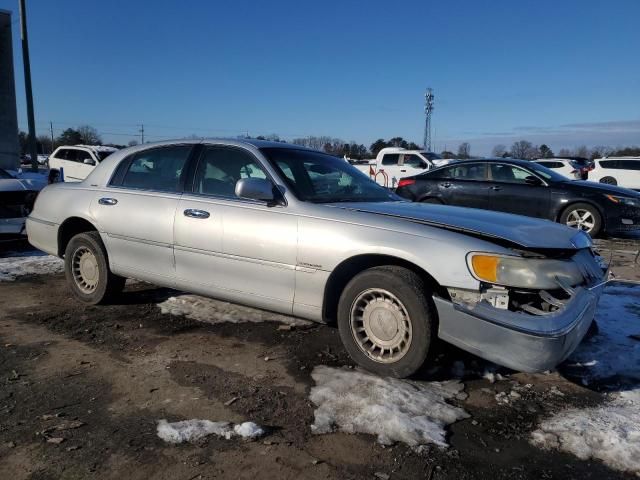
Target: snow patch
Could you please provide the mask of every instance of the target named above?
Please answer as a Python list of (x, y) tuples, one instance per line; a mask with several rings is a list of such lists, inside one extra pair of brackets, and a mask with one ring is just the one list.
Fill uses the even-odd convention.
[(310, 391), (310, 399), (316, 406), (312, 431), (317, 434), (328, 433), (337, 430), (348, 433), (364, 433), (377, 435), (380, 444), (391, 444), (398, 441), (413, 446), (417, 446), (432, 443), (443, 447), (447, 447), (445, 426), (470, 416), (463, 410), (446, 402), (453, 398), (464, 398), (464, 385), (458, 381), (436, 382), (413, 382), (391, 378), (384, 378), (359, 371), (316, 366), (311, 374), (316, 384)]
[(640, 342), (629, 335), (640, 335), (640, 290), (637, 286), (621, 283), (617, 283), (606, 288), (599, 301), (596, 317), (598, 328), (598, 333), (589, 339), (585, 339), (570, 357), (566, 368), (578, 367), (585, 370), (580, 372), (584, 385), (616, 376), (624, 378), (633, 382), (640, 381)]
[(228, 322), (229, 323), (258, 323), (270, 321), (297, 326), (309, 325), (311, 322), (296, 318), (255, 309), (195, 295), (187, 294), (169, 298), (158, 304), (163, 314), (180, 315), (201, 322), (215, 324)]
[(56, 274), (64, 271), (64, 263), (62, 259), (36, 251), (37, 252), (21, 252), (18, 254), (10, 254), (6, 257), (0, 259), (0, 282), (5, 281), (14, 281), (21, 276), (30, 275)]
[(234, 425), (229, 422), (223, 421), (216, 422), (207, 420), (195, 419), (169, 423), (164, 419), (158, 421), (157, 432), (158, 436), (163, 440), (169, 443), (179, 444), (185, 442), (194, 442), (212, 434), (222, 437), (226, 439), (230, 439), (234, 436), (239, 436), (243, 438), (256, 438), (265, 434), (264, 430), (259, 426), (252, 422), (245, 422), (241, 424)]
[(640, 475), (640, 388), (633, 390), (611, 395), (614, 399), (602, 406), (585, 409), (568, 409), (542, 422), (532, 434), (531, 443), (546, 449), (555, 448), (572, 453), (582, 460), (599, 459), (612, 468)]

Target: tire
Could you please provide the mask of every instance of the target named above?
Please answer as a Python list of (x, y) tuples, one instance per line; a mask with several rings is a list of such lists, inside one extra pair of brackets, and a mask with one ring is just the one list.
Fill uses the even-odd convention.
[(590, 204), (586, 203), (575, 203), (568, 206), (563, 212), (560, 218), (560, 222), (570, 227), (580, 229), (588, 233), (594, 238), (602, 231), (602, 217), (597, 208)]
[(618, 184), (616, 179), (613, 177), (609, 176), (605, 176), (598, 181), (601, 183), (611, 185), (616, 185)]
[[(407, 269), (395, 266), (382, 266), (368, 269), (355, 276), (342, 291), (338, 307), (338, 328), (343, 345), (353, 360), (359, 365), (375, 374), (400, 378), (412, 375), (424, 364), (430, 351), (431, 345), (435, 340), (436, 315), (429, 288), (418, 275)], [(403, 323), (404, 328), (398, 328)]]
[(83, 303), (94, 305), (108, 302), (123, 290), (126, 279), (112, 273), (109, 268), (106, 250), (98, 232), (93, 231), (78, 234), (71, 238), (65, 250), (65, 276), (68, 284), (74, 296)]

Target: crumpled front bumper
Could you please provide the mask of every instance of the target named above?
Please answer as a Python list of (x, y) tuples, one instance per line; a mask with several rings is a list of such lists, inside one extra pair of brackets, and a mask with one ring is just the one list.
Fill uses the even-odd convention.
[(527, 372), (538, 372), (552, 369), (568, 357), (582, 341), (594, 318), (599, 297), (604, 287), (606, 275), (602, 280), (588, 287), (576, 287), (570, 300), (561, 310), (544, 315), (534, 315), (497, 309), (484, 302), (471, 306), (462, 305), (437, 297), (433, 297), (439, 317), (439, 329), (438, 334), (441, 339), (480, 357), (512, 369)]

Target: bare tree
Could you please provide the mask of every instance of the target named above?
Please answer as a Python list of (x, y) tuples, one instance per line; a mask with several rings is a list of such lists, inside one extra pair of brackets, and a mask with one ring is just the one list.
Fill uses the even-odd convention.
[(504, 157), (508, 152), (506, 146), (502, 144), (498, 144), (493, 148), (492, 152), (492, 156), (497, 158)]
[(468, 142), (464, 142), (459, 145), (458, 149), (457, 158), (460, 159), (466, 159), (470, 158), (470, 145)]
[(527, 159), (531, 160), (537, 157), (539, 153), (537, 147), (534, 147), (532, 143), (525, 140), (521, 140), (514, 143), (511, 148), (511, 157), (518, 159)]
[(574, 155), (572, 156), (588, 158), (590, 157), (590, 152), (589, 148), (583, 145), (584, 146), (577, 147), (574, 151)]
[(80, 140), (82, 144), (89, 145), (97, 145), (102, 143), (102, 140), (95, 128), (88, 125), (80, 125), (77, 130), (80, 136)]
[(599, 145), (601, 146), (594, 146), (591, 150), (591, 159), (601, 158), (604, 157), (609, 156), (613, 154), (614, 150), (612, 147)]
[(563, 148), (559, 150), (558, 155), (560, 157), (567, 157), (572, 156), (572, 154), (571, 150), (564, 148)]

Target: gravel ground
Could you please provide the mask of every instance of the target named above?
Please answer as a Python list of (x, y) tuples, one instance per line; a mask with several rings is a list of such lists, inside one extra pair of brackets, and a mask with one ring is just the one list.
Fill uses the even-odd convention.
[[(448, 449), (430, 445), (416, 449), (402, 443), (382, 446), (375, 435), (339, 433), (313, 434), (314, 406), (308, 396), (314, 384), (311, 374), (315, 366), (354, 367), (341, 346), (336, 328), (320, 325), (291, 325), (265, 315), (262, 323), (205, 323), (179, 315), (163, 314), (157, 305), (178, 293), (133, 281), (116, 304), (96, 307), (81, 306), (71, 298), (61, 274), (22, 276), (0, 286), (0, 478), (117, 478), (138, 479), (256, 478), (503, 479), (573, 478), (577, 479), (638, 478), (631, 474), (611, 470), (599, 461), (581, 460), (571, 454), (539, 449), (530, 443), (530, 434), (543, 417), (570, 407), (582, 408), (600, 406), (606, 399), (597, 384), (584, 387), (576, 377), (557, 372), (532, 375), (500, 370), (492, 372), (504, 376), (493, 383), (482, 375), (491, 366), (457, 349), (444, 346), (429, 369), (412, 379), (420, 384), (462, 377), (465, 394), (448, 401), (468, 413), (468, 417), (446, 426)], [(163, 442), (156, 434), (158, 420), (178, 421), (195, 418), (237, 423), (252, 421), (266, 428), (266, 435), (254, 441), (212, 435), (193, 443), (174, 445)], [(640, 281), (634, 260), (640, 241), (599, 241), (602, 252), (611, 252), (613, 267), (619, 278)], [(237, 308), (237, 316), (250, 315), (249, 308)], [(221, 302), (220, 310), (229, 316), (230, 306)]]

